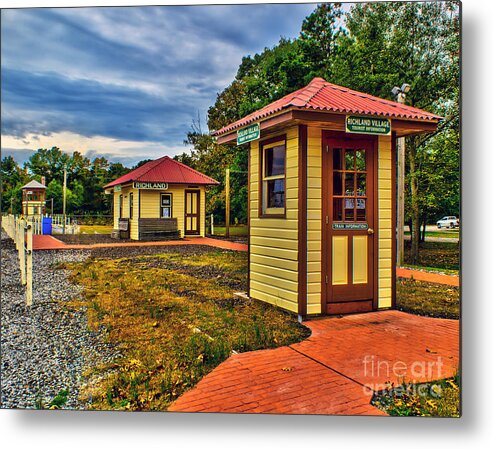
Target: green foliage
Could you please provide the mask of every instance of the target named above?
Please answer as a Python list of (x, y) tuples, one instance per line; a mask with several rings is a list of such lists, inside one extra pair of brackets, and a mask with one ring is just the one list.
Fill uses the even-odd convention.
[(10, 156), (3, 159), (1, 165), (2, 187), (2, 211), (9, 211), (12, 199), (13, 213), (21, 213), (21, 206), (22, 196), (21, 187), (34, 178), (39, 181), (45, 175), (47, 186), (46, 196), (48, 211), (51, 212), (51, 198), (53, 198), (54, 213), (62, 213), (64, 167), (67, 171), (67, 214), (82, 214), (86, 213), (99, 214), (110, 214), (110, 199), (104, 194), (103, 186), (115, 179), (129, 172), (129, 168), (125, 167), (120, 163), (111, 163), (104, 158), (96, 158), (91, 161), (80, 153), (76, 151), (71, 154), (62, 152), (57, 146), (49, 149), (38, 149), (30, 158), (23, 169), (18, 166), (14, 159)]
[(372, 398), (372, 404), (380, 408), (392, 416), (419, 416), (460, 417), (460, 375), (453, 378), (438, 380), (434, 382), (417, 384), (403, 384), (378, 393)]
[(1, 184), (2, 184), (1, 207), (1, 212), (11, 212), (17, 214), (21, 213), (22, 205), (22, 196), (21, 187), (29, 181), (29, 177), (27, 171), (19, 168), (12, 156), (7, 156), (1, 160), (0, 168)]
[(50, 403), (49, 408), (52, 409), (59, 409), (63, 407), (66, 403), (68, 399), (69, 390), (61, 390), (53, 399)]

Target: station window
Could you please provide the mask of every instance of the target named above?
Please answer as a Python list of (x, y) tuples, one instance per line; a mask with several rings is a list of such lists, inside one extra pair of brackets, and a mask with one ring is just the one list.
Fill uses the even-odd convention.
[(132, 191), (129, 195), (129, 218), (132, 219), (133, 217), (133, 200), (134, 196)]
[(161, 218), (171, 218), (172, 216), (172, 194), (163, 194), (165, 193), (161, 194), (161, 212), (160, 214)]
[(270, 143), (264, 143), (261, 148), (262, 166), (262, 212), (266, 215), (277, 215), (285, 213), (285, 177), (286, 155), (286, 148), (285, 141), (280, 140)]
[(123, 197), (122, 193), (119, 197), (119, 218), (122, 218), (123, 216)]

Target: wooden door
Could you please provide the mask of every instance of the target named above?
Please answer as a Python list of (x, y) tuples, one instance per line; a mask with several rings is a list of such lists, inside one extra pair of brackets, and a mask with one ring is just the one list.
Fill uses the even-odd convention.
[(323, 193), (322, 197), (324, 222), (322, 258), (323, 256), (323, 300), (327, 314), (353, 313), (374, 310), (376, 304), (374, 290), (375, 269), (378, 265), (374, 259), (376, 238), (375, 233), (376, 216), (375, 211), (376, 201), (374, 171), (377, 144), (374, 139), (335, 138), (324, 134), (323, 145)]
[(185, 235), (200, 235), (200, 191), (196, 190), (185, 190)]

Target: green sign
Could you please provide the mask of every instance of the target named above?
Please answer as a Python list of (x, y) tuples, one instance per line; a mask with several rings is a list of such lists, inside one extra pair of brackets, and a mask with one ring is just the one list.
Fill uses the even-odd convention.
[(122, 191), (122, 187), (121, 185), (117, 185), (116, 187), (115, 185), (114, 192), (120, 192)]
[(346, 132), (351, 133), (381, 135), (391, 135), (391, 124), (390, 119), (384, 118), (380, 118), (361, 116), (354, 116), (350, 115), (346, 117)]
[(237, 131), (237, 145), (240, 145), (260, 138), (260, 125), (257, 123), (252, 125), (248, 126)]
[(333, 223), (332, 225), (332, 229), (335, 230), (368, 230), (368, 224), (366, 223)]

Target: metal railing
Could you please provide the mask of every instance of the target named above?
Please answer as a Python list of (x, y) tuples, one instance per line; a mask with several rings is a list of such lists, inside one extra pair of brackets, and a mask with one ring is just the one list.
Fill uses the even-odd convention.
[(14, 242), (18, 252), (22, 285), (26, 287), (25, 293), (27, 306), (32, 306), (33, 288), (33, 235), (35, 226), (33, 220), (29, 220), (24, 217), (17, 217), (13, 215), (2, 216), (2, 226), (7, 234)]

